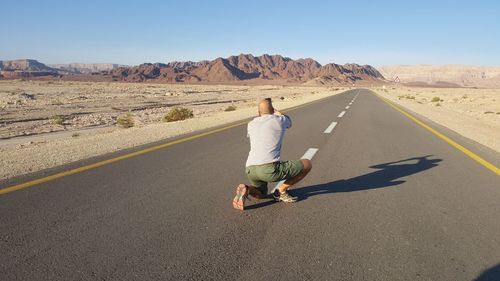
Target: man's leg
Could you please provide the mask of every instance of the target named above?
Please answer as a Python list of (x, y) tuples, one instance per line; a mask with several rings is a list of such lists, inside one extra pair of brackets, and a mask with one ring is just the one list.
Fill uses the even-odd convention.
[(278, 189), (280, 193), (284, 193), (285, 192), (293, 185), (297, 183), (301, 180), (310, 172), (312, 168), (312, 164), (310, 160), (306, 159), (299, 159), (302, 163), (303, 167), (302, 171), (297, 175), (291, 178), (286, 180)]
[(253, 186), (249, 185), (247, 185), (248, 190), (248, 194), (253, 197), (259, 199), (263, 199), (267, 196), (266, 195), (262, 193), (259, 189)]
[(260, 169), (260, 167), (255, 166), (251, 166), (246, 168), (246, 170), (247, 178), (250, 184), (245, 186), (247, 186), (247, 194), (248, 194), (253, 197), (259, 199), (263, 199), (266, 197), (268, 190), (268, 183), (259, 178), (258, 173), (259, 175), (258, 169)]

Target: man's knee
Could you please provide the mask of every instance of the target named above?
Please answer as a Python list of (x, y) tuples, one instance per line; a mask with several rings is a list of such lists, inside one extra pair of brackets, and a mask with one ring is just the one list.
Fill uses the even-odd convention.
[(307, 173), (312, 169), (312, 162), (308, 159), (301, 159), (301, 161), (303, 165), (303, 171)]

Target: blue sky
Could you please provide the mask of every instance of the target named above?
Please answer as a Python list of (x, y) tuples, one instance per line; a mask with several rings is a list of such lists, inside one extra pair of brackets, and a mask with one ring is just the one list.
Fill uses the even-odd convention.
[(279, 54), (293, 58), (311, 57), (322, 63), (334, 62), (341, 63), (352, 62), (377, 66), (392, 64), (459, 64), (500, 65), (500, 1), (479, 0), (475, 1), (317, 1), (313, 0), (295, 1), (208, 1), (111, 1), (49, 1), (0, 0), (0, 8), (3, 26), (0, 30), (0, 60), (23, 58), (33, 58), (45, 63), (94, 62), (108, 62), (128, 64), (137, 64), (145, 62), (166, 62), (174, 60), (193, 60), (212, 59), (241, 53), (264, 54)]

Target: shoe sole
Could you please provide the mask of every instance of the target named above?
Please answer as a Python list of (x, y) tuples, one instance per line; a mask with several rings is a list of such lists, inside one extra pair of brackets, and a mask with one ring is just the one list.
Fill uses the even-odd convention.
[(298, 201), (297, 199), (293, 200), (286, 201), (284, 200), (277, 199), (276, 202), (292, 203), (294, 203)]
[(298, 198), (291, 200), (287, 201), (280, 199), (280, 198), (273, 195), (274, 200), (277, 202), (292, 203), (294, 203), (298, 201)]
[(244, 206), (246, 190), (246, 186), (242, 184), (240, 184), (236, 189), (236, 195), (233, 200), (233, 207), (236, 209), (240, 210), (244, 210)]

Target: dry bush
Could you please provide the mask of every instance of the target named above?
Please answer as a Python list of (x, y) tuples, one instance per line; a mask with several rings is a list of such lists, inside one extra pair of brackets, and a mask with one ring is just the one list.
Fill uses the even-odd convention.
[(235, 111), (236, 109), (236, 107), (232, 105), (229, 106), (224, 109), (224, 111), (228, 112), (229, 111)]
[(187, 108), (178, 107), (174, 107), (164, 116), (163, 121), (166, 122), (173, 122), (187, 119), (195, 117), (194, 116), (193, 111)]
[(128, 114), (123, 115), (119, 117), (118, 117), (117, 121), (117, 125), (118, 125), (124, 128), (129, 128), (134, 126), (134, 121), (132, 116), (130, 113), (126, 113)]
[(64, 119), (63, 116), (59, 115), (55, 115), (51, 117), (50, 118), (49, 120), (51, 124), (60, 125), (62, 125), (64, 123)]

